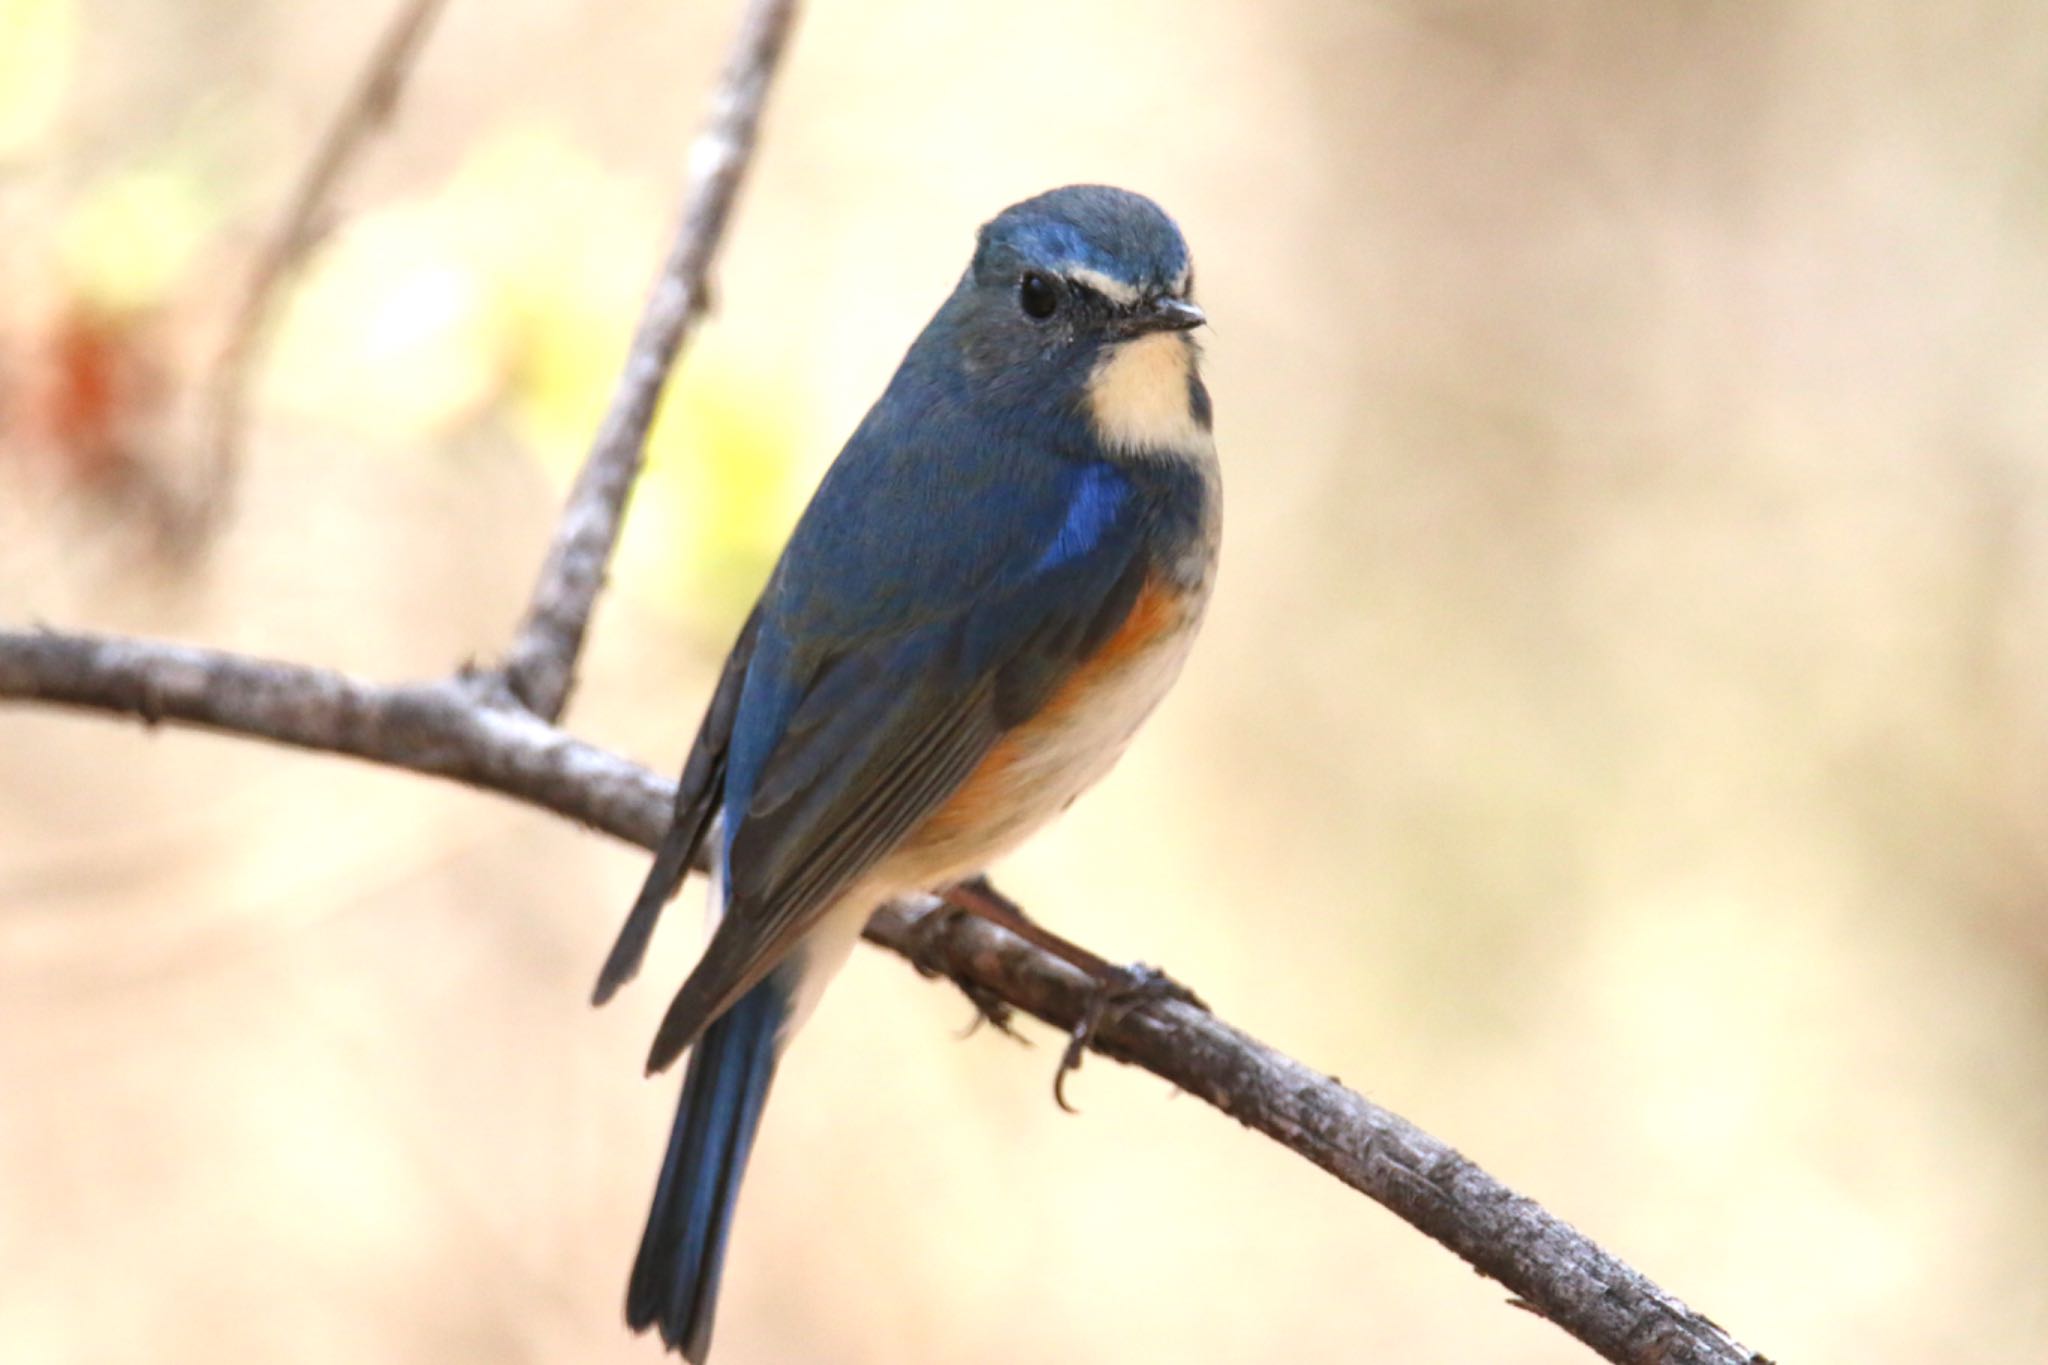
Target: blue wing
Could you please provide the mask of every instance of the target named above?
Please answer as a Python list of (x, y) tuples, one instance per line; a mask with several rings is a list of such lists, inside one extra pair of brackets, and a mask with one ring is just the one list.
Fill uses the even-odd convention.
[(886, 397), (820, 486), (767, 590), (725, 765), (727, 906), (712, 943), (670, 1007), (650, 1052), (649, 1069), (659, 1070), (784, 956), (823, 911), (959, 787), (1005, 732), (1038, 709), (1061, 679), (1115, 631), (1134, 604), (1148, 571), (1146, 497), (1112, 464), (1045, 453), (951, 461), (935, 447), (862, 439), (889, 407)]

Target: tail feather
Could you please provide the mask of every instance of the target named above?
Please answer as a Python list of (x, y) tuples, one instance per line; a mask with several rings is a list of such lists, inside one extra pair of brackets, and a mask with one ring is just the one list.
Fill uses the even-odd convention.
[(693, 1362), (702, 1362), (708, 1350), (721, 1271), (737, 1195), (777, 1061), (778, 1036), (790, 1012), (790, 995), (778, 972), (751, 989), (703, 1033), (691, 1051), (677, 1114), (628, 1289), (626, 1318), (636, 1332), (658, 1325), (664, 1342)]
[(680, 812), (662, 839), (646, 879), (602, 967), (592, 995), (593, 1006), (603, 1006), (639, 969), (662, 911), (681, 886), (711, 820), (709, 803), (699, 803), (695, 808)]
[(738, 705), (760, 627), (761, 606), (755, 605), (728, 657), (677, 786), (673, 817), (647, 879), (602, 968), (593, 992), (593, 1004), (601, 1006), (638, 971), (660, 913), (682, 882), (716, 815), (725, 778), (726, 761)]

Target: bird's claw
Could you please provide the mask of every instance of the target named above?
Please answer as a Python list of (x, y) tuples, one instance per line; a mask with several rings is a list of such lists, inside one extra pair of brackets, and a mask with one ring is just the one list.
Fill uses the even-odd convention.
[(1055, 1074), (1053, 1092), (1056, 1103), (1068, 1113), (1079, 1113), (1064, 1096), (1064, 1082), (1069, 1073), (1078, 1070), (1086, 1052), (1104, 1029), (1113, 1027), (1130, 1014), (1150, 1004), (1162, 1001), (1185, 1003), (1206, 1011), (1208, 1006), (1195, 993), (1156, 968), (1140, 963), (1112, 968), (1091, 987), (1086, 1005), (1070, 1034)]
[(954, 983), (973, 1006), (976, 1012), (958, 1036), (963, 1040), (971, 1036), (985, 1023), (1007, 1037), (1025, 1046), (1031, 1046), (1031, 1040), (1014, 1026), (1015, 1012), (1011, 1005), (994, 992), (980, 986), (955, 979)]
[(924, 912), (912, 927), (913, 942), (908, 960), (919, 973), (929, 978), (944, 977), (955, 985), (974, 1007), (975, 1015), (958, 1036), (965, 1040), (985, 1023), (1011, 1039), (1028, 1046), (1031, 1041), (1015, 1028), (1013, 1007), (993, 991), (953, 975), (944, 965), (938, 950), (939, 941), (959, 916), (968, 912), (952, 905), (941, 903)]

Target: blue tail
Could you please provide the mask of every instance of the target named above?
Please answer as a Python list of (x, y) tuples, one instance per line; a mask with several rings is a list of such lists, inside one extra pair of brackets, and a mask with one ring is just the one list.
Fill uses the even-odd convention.
[(789, 1013), (789, 991), (777, 973), (751, 989), (704, 1032), (691, 1050), (678, 1111), (630, 1282), (626, 1308), (627, 1323), (637, 1332), (658, 1324), (664, 1342), (693, 1362), (702, 1363), (708, 1350), (723, 1259), (740, 1184), (777, 1061), (777, 1035)]

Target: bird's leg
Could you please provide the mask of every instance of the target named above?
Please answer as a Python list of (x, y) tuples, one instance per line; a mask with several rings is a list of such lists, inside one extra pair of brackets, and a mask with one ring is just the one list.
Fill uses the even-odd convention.
[(995, 924), (1098, 981), (1105, 980), (1117, 971), (1113, 965), (1086, 949), (1067, 940), (1030, 919), (1021, 907), (993, 887), (984, 875), (952, 886), (942, 893), (942, 900), (956, 913), (970, 914)]
[(1086, 1051), (1100, 1032), (1146, 1004), (1168, 999), (1208, 1009), (1200, 998), (1161, 971), (1143, 964), (1118, 966), (1038, 925), (1015, 903), (994, 888), (985, 877), (977, 877), (948, 889), (942, 897), (946, 912), (972, 914), (996, 924), (1087, 974), (1092, 983), (1082, 1014), (1072, 1030), (1054, 1077), (1054, 1098), (1069, 1113), (1077, 1112), (1064, 1096), (1064, 1082), (1068, 1073), (1078, 1069)]
[(1014, 1009), (994, 991), (951, 975), (942, 964), (937, 950), (940, 938), (959, 916), (970, 912), (946, 899), (935, 898), (912, 925), (911, 963), (919, 973), (928, 977), (944, 976), (956, 986), (975, 1008), (976, 1014), (960, 1037), (968, 1037), (985, 1022), (1027, 1047), (1031, 1041), (1014, 1027)]

